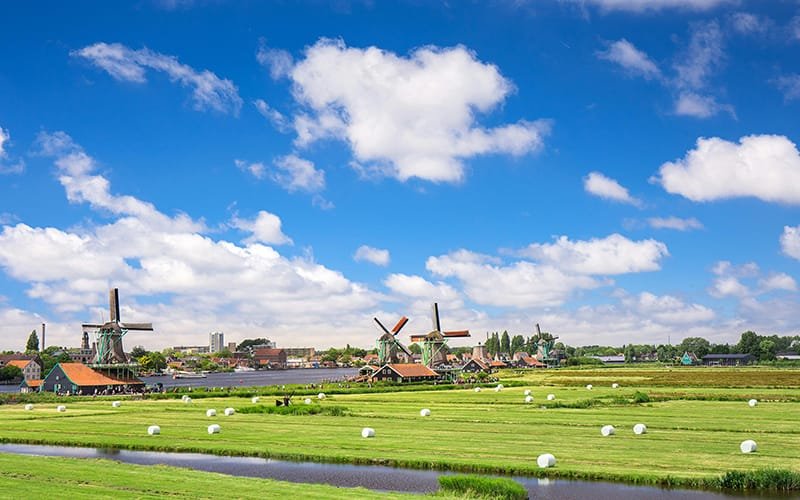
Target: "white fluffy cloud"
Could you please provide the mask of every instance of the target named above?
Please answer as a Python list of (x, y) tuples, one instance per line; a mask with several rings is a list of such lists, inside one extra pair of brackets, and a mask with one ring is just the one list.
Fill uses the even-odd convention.
[(759, 281), (759, 283), (763, 291), (781, 290), (788, 291), (797, 291), (797, 283), (792, 277), (785, 273), (775, 273)]
[(252, 235), (245, 239), (245, 243), (263, 243), (269, 245), (274, 244), (278, 245), (291, 244), (292, 240), (282, 232), (282, 222), (279, 217), (264, 210), (258, 212), (257, 216), (252, 219), (242, 219), (235, 216), (231, 222), (232, 226), (244, 231), (250, 232)]
[(250, 162), (243, 160), (239, 159), (235, 159), (234, 163), (238, 169), (242, 171), (251, 175), (257, 179), (262, 179), (266, 177), (267, 171), (265, 165), (261, 162)]
[(294, 155), (288, 155), (277, 158), (274, 162), (276, 168), (272, 173), (272, 179), (290, 193), (297, 191), (316, 192), (324, 190), (325, 186), (325, 172), (316, 168), (312, 162)]
[(104, 70), (117, 80), (139, 83), (146, 83), (146, 69), (163, 72), (174, 82), (192, 89), (192, 97), (195, 109), (200, 110), (212, 109), (216, 111), (238, 115), (242, 102), (237, 88), (232, 81), (220, 78), (210, 71), (206, 70), (198, 71), (188, 65), (180, 63), (176, 57), (155, 52), (146, 48), (135, 50), (118, 43), (109, 44), (100, 42), (72, 52), (72, 55), (86, 59), (96, 66)]
[(718, 103), (715, 97), (708, 95), (701, 95), (690, 91), (680, 92), (675, 102), (675, 114), (685, 116), (689, 116), (699, 118), (708, 118), (713, 116), (723, 110), (728, 112), (733, 116), (735, 115), (733, 109), (730, 105)]
[(661, 72), (657, 65), (651, 60), (647, 54), (639, 50), (631, 43), (624, 38), (610, 43), (606, 50), (597, 52), (597, 56), (601, 59), (607, 60), (615, 63), (631, 73), (649, 79), (661, 77)]
[(381, 249), (362, 244), (356, 251), (353, 257), (356, 262), (369, 262), (381, 266), (387, 266), (390, 262), (390, 252), (385, 249)]
[(647, 219), (649, 226), (655, 229), (672, 229), (680, 231), (686, 231), (694, 229), (703, 229), (703, 224), (695, 218), (681, 218), (672, 216), (663, 218), (656, 217)]
[(323, 39), (307, 49), (303, 58), (294, 65), (289, 73), (295, 98), (304, 109), (295, 116), (293, 122), (297, 137), (296, 143), (302, 147), (321, 139), (330, 138), (347, 142), (359, 166), (405, 181), (413, 177), (436, 182), (459, 182), (464, 176), (464, 160), (481, 154), (500, 153), (521, 156), (541, 149), (548, 126), (546, 122), (521, 120), (515, 123), (489, 128), (476, 124), (477, 116), (497, 108), (514, 89), (512, 83), (501, 75), (497, 67), (479, 61), (474, 53), (461, 46), (449, 48), (423, 47), (405, 57), (374, 47), (364, 49), (348, 47), (341, 41)]
[(10, 140), (10, 135), (8, 131), (0, 127), (0, 174), (18, 174), (24, 172), (24, 163), (22, 160), (11, 162), (7, 150), (7, 146)]
[(605, 11), (624, 11), (638, 13), (671, 9), (679, 9), (701, 11), (709, 10), (716, 7), (734, 1), (732, 0), (566, 0), (570, 2), (594, 5)]
[(794, 143), (784, 136), (774, 135), (754, 135), (741, 138), (738, 144), (718, 138), (701, 138), (697, 140), (696, 148), (689, 151), (684, 158), (663, 164), (653, 181), (661, 184), (666, 191), (683, 196), (694, 201), (708, 201), (740, 197), (755, 197), (764, 201), (796, 204), (800, 204), (800, 155)]
[(634, 297), (624, 298), (622, 302), (642, 316), (650, 318), (658, 322), (668, 324), (695, 324), (709, 321), (715, 318), (714, 310), (699, 304), (688, 304), (676, 297), (667, 295), (658, 296), (649, 292), (643, 292)]
[(599, 197), (619, 202), (633, 205), (638, 207), (642, 206), (641, 200), (631, 196), (626, 188), (620, 185), (617, 181), (606, 176), (599, 172), (592, 172), (584, 178), (584, 189), (588, 192)]
[(652, 239), (633, 241), (619, 234), (613, 234), (608, 237), (573, 241), (563, 235), (551, 244), (532, 244), (521, 251), (520, 255), (539, 260), (573, 273), (596, 275), (610, 275), (660, 270), (660, 259), (670, 255), (665, 244)]
[(780, 239), (781, 249), (784, 254), (800, 261), (800, 226), (784, 226), (783, 232)]
[(267, 47), (265, 41), (261, 40), (259, 47), (256, 54), (256, 58), (259, 63), (270, 71), (270, 76), (275, 80), (288, 76), (294, 64), (292, 56), (286, 51)]
[(758, 308), (758, 297), (764, 294), (776, 291), (793, 292), (797, 291), (797, 283), (792, 277), (785, 273), (773, 272), (764, 277), (758, 266), (752, 262), (740, 266), (736, 266), (727, 261), (720, 261), (714, 267), (712, 271), (716, 276), (709, 290), (710, 295), (718, 298), (731, 297), (738, 298), (744, 306)]
[[(336, 338), (351, 340), (353, 324), (367, 324), (370, 312), (379, 304), (380, 296), (362, 284), (350, 281), (341, 273), (317, 263), (311, 257), (287, 257), (256, 240), (280, 241), (279, 218), (266, 212), (238, 224), (254, 234), (245, 245), (206, 236), (205, 225), (181, 214), (170, 218), (152, 205), (132, 197), (112, 194), (108, 180), (94, 172), (96, 162), (64, 133), (43, 134), (40, 141), (43, 152), (52, 155), (59, 172), (58, 178), (73, 203), (88, 203), (112, 217), (109, 223), (84, 225), (74, 230), (18, 224), (4, 227), (0, 233), (0, 266), (8, 276), (27, 284), (27, 294), (48, 304), (59, 314), (63, 332), (71, 332), (72, 337), (53, 337), (53, 344), (76, 345), (79, 339), (74, 326), (81, 321), (98, 319), (105, 307), (86, 309), (89, 304), (103, 304), (106, 291), (111, 285), (120, 287), (123, 297), (123, 315), (133, 321), (153, 320), (159, 335), (132, 336), (130, 342), (161, 348), (167, 343), (198, 343), (211, 330), (222, 329), (231, 339), (266, 335), (284, 345), (294, 341), (297, 331), (304, 332), (304, 340), (312, 345), (341, 344)], [(11, 332), (1, 325), (3, 335)]]

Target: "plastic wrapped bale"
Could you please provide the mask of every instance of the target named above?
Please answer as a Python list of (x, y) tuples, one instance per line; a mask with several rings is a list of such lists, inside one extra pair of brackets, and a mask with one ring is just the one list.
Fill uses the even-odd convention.
[(758, 404), (758, 400), (754, 399), (750, 399), (748, 402), (748, 405), (751, 407), (756, 407)]
[(619, 384), (617, 383), (612, 383), (612, 388), (615, 389), (619, 388)]
[(259, 403), (260, 399), (260, 398), (256, 396), (251, 399), (252, 404), (256, 404)]
[(59, 412), (65, 412), (66, 410), (66, 406), (62, 405), (60, 405), (55, 409)]
[(231, 416), (235, 414), (235, 410), (232, 408), (226, 408), (224, 411), (225, 416)]
[(504, 388), (505, 387), (501, 384), (497, 384), (496, 388), (495, 386), (495, 391), (498, 392), (503, 390)]
[(324, 393), (320, 392), (317, 396), (317, 397), (319, 400), (323, 400), (327, 397), (326, 396)]
[(116, 401), (112, 402), (112, 407), (117, 408), (119, 408), (121, 406), (121, 402), (119, 401)]
[(25, 408), (26, 411), (32, 411), (34, 409), (34, 405), (32, 404), (26, 404), (24, 408)]
[(525, 403), (532, 403), (534, 400), (533, 396), (529, 395), (528, 394), (525, 398)]
[(593, 386), (591, 384), (587, 384), (586, 387), (587, 390), (592, 390)]
[(183, 402), (186, 404), (190, 404), (192, 403), (192, 399), (190, 397), (186, 396), (184, 400), (183, 398)]
[(206, 412), (206, 416), (209, 417), (213, 417), (217, 415), (217, 411), (214, 409), (208, 409)]
[(157, 425), (152, 425), (148, 427), (147, 431), (148, 435), (159, 435), (160, 433), (160, 427)]
[(185, 402), (188, 399), (190, 399), (189, 396), (184, 394), (183, 396), (182, 394), (181, 400)]
[(304, 400), (304, 404), (309, 405), (313, 404), (312, 403), (312, 400), (309, 398), (305, 398)]
[(207, 430), (208, 434), (216, 434), (220, 433), (221, 429), (220, 425), (218, 424), (213, 424), (208, 426)]
[(431, 415), (431, 413), (430, 409), (425, 408), (420, 410), (420, 416), (425, 417), (427, 417)]
[(554, 467), (556, 464), (556, 459), (553, 454), (546, 453), (548, 454), (542, 454), (538, 456), (537, 461), (537, 465), (541, 468), (545, 468)]
[(634, 424), (633, 430), (634, 434), (639, 435), (646, 434), (647, 432), (647, 428), (645, 424), (639, 423), (635, 425)]
[(744, 440), (740, 445), (740, 449), (742, 453), (752, 453), (757, 451), (757, 445), (755, 441), (751, 440)]
[(375, 430), (372, 428), (364, 427), (361, 432), (362, 438), (371, 438), (375, 436)]
[(527, 396), (531, 395), (531, 391), (530, 389), (526, 389), (524, 392), (524, 396)]
[(474, 390), (474, 392), (478, 393), (481, 392), (481, 387), (475, 387)]
[(615, 428), (611, 425), (606, 425), (601, 428), (601, 435), (604, 436), (610, 436), (615, 434)]
[(548, 394), (547, 396), (547, 400), (550, 401), (554, 401), (556, 398), (557, 397), (553, 394)]

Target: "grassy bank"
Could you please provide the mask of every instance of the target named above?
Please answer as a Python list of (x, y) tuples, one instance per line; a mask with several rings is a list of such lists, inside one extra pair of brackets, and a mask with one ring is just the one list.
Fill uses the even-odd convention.
[[(727, 472), (777, 468), (800, 472), (800, 429), (797, 425), (800, 404), (797, 399), (800, 371), (780, 375), (780, 383), (769, 384), (769, 375), (779, 370), (756, 370), (744, 373), (752, 378), (752, 387), (741, 387), (743, 375), (734, 370), (714, 369), (713, 373), (736, 379), (731, 387), (689, 387), (652, 384), (637, 377), (673, 377), (653, 369), (644, 375), (628, 369), (535, 372), (529, 377), (516, 377), (517, 387), (507, 387), (503, 391), (441, 390), (329, 395), (327, 399), (314, 405), (342, 408), (332, 413), (283, 414), (262, 412), (245, 397), (195, 399), (190, 405), (174, 400), (126, 401), (121, 408), (112, 408), (108, 401), (91, 400), (69, 403), (67, 413), (57, 413), (53, 403), (39, 404), (31, 412), (18, 405), (0, 406), (1, 441), (172, 451), (184, 451), (333, 462), (383, 464), (420, 468), (585, 479), (596, 479), (688, 487), (724, 486), (715, 480)], [(535, 458), (542, 453), (554, 453), (559, 463), (554, 469), (538, 469)], [(753, 438), (758, 444), (758, 453), (740, 454), (739, 442)], [(572, 382), (575, 372), (586, 373), (594, 388), (590, 391)], [(615, 437), (601, 437), (599, 427), (609, 424), (618, 428)], [(635, 436), (630, 428), (640, 422), (648, 426), (648, 434)], [(208, 436), (205, 427), (213, 422), (222, 425), (222, 433)], [(376, 438), (361, 439), (361, 427), (374, 427)], [(155, 424), (161, 425), (161, 436), (147, 436), (146, 427)], [(634, 404), (637, 392), (652, 396), (649, 403)], [(523, 389), (533, 390), (534, 403), (525, 404)], [(221, 416), (226, 406), (241, 410), (231, 417)], [(205, 409), (215, 408), (220, 416), (207, 419)], [(420, 408), (431, 408), (431, 417), (419, 417)], [(752, 397), (762, 402), (753, 409), (745, 402)], [(623, 384), (619, 389), (611, 389), (611, 382)], [(555, 394), (555, 401), (545, 400), (549, 393)], [(556, 385), (565, 378), (571, 382)]]

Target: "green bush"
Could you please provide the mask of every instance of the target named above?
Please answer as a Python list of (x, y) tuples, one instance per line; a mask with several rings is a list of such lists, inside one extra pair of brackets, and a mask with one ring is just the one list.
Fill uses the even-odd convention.
[(651, 402), (649, 395), (643, 392), (639, 391), (636, 391), (633, 397), (633, 402), (636, 403), (647, 403)]
[(592, 365), (603, 365), (602, 361), (598, 359), (589, 357), (571, 357), (566, 360), (566, 366)]
[(237, 409), (237, 412), (245, 414), (268, 414), (291, 415), (315, 415), (344, 416), (349, 415), (349, 411), (346, 407), (336, 406), (307, 405), (273, 406), (261, 405), (244, 407)]
[(730, 471), (726, 473), (718, 478), (710, 480), (709, 486), (718, 488), (736, 490), (761, 490), (784, 491), (796, 491), (800, 490), (800, 472), (783, 469), (764, 468), (751, 471)]
[(513, 500), (522, 500), (528, 498), (527, 490), (523, 486), (511, 479), (505, 478), (492, 478), (469, 475), (443, 475), (438, 478), (442, 493), (458, 495), (470, 498), (483, 498)]

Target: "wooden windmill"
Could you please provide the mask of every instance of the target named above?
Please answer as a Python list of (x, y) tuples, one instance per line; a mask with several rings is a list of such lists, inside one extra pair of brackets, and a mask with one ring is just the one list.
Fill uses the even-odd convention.
[(432, 304), (432, 317), (433, 329), (430, 333), (422, 335), (411, 335), (411, 343), (422, 343), (422, 348), (423, 364), (431, 368), (447, 363), (447, 352), (446, 347), (448, 339), (453, 338), (471, 337), (469, 330), (447, 331), (442, 331), (441, 327), (438, 306), (437, 302)]
[(409, 363), (413, 354), (397, 339), (397, 335), (408, 322), (408, 318), (403, 316), (390, 331), (375, 317), (374, 320), (383, 333), (377, 340), (378, 359), (381, 366), (388, 363)]
[(119, 293), (117, 287), (109, 291), (109, 321), (102, 324), (82, 324), (82, 329), (86, 332), (94, 333), (96, 340), (96, 354), (93, 361), (93, 365), (124, 364), (128, 362), (123, 348), (122, 339), (128, 331), (153, 331), (152, 323), (124, 323), (120, 321)]
[(546, 332), (542, 332), (538, 323), (535, 326), (536, 334), (532, 338), (533, 342), (537, 347), (536, 357), (540, 362), (544, 363), (548, 366), (558, 366), (559, 362), (558, 357), (553, 357), (552, 352), (556, 341), (558, 337)]

